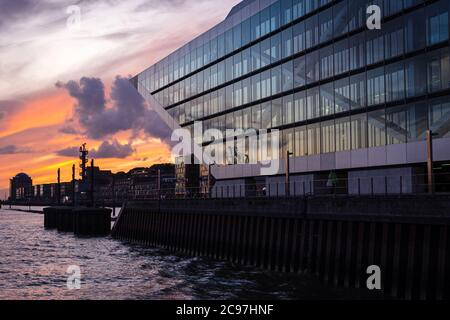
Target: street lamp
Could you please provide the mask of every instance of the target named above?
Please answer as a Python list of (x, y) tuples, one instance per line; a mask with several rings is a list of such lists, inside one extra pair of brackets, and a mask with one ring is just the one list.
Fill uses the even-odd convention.
[(286, 197), (289, 197), (290, 195), (290, 164), (289, 157), (294, 154), (288, 150), (286, 151), (285, 162), (285, 193)]
[(431, 194), (435, 193), (434, 192), (434, 185), (433, 164), (433, 137), (438, 135), (437, 133), (433, 133), (432, 130), (427, 130), (426, 132), (427, 148), (427, 166), (428, 186), (428, 192)]

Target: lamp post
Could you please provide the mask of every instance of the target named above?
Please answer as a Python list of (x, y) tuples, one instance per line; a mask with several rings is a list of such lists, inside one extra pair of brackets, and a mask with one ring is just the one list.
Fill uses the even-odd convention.
[(61, 187), (60, 172), (60, 168), (58, 168), (57, 173), (57, 202), (59, 206), (61, 203)]
[(290, 164), (289, 157), (294, 154), (288, 150), (286, 151), (285, 160), (285, 193), (286, 197), (290, 197)]
[(432, 132), (432, 130), (428, 130), (426, 131), (427, 151), (427, 166), (428, 186), (428, 192), (431, 194), (435, 193), (434, 192), (434, 184), (433, 163), (433, 137), (438, 135), (437, 134)]
[(75, 198), (76, 194), (75, 189), (76, 186), (74, 185), (76, 184), (75, 181), (75, 164), (73, 164), (72, 169), (72, 204), (74, 208), (76, 204), (75, 202)]

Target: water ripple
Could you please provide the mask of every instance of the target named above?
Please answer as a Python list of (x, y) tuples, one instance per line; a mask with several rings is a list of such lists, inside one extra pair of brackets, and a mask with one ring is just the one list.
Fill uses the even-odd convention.
[[(29, 213), (0, 210), (0, 289), (0, 299), (170, 299), (310, 299), (314, 298), (331, 299), (341, 299), (345, 297), (361, 298), (359, 291), (339, 290), (324, 287), (316, 279), (304, 276), (275, 274), (246, 267), (240, 267), (224, 262), (182, 255), (175, 255), (161, 249), (149, 248), (124, 242), (119, 242), (109, 238), (76, 238), (72, 234), (43, 230), (43, 216)], [(69, 290), (66, 285), (67, 277), (66, 269), (71, 265), (79, 265), (81, 269), (81, 290)]]

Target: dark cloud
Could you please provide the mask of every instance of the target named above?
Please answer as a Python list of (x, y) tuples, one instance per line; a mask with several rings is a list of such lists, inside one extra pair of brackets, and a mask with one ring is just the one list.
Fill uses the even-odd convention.
[(79, 156), (79, 147), (70, 147), (63, 149), (56, 152), (57, 155), (65, 157), (76, 158)]
[(59, 129), (59, 132), (64, 134), (71, 135), (75, 135), (79, 134), (78, 130), (77, 130), (73, 127), (69, 125), (68, 125)]
[(145, 101), (130, 83), (128, 78), (117, 76), (111, 88), (110, 101), (110, 105), (108, 105), (105, 95), (105, 89), (103, 83), (100, 79), (83, 77), (79, 82), (71, 81), (65, 84), (58, 82), (56, 86), (67, 90), (72, 97), (76, 99), (77, 103), (74, 107), (74, 119), (78, 121), (85, 134), (90, 138), (95, 139), (104, 139), (124, 130), (132, 130), (136, 136), (140, 131), (151, 137), (159, 138), (167, 143), (170, 141), (171, 132), (167, 125), (163, 122), (155, 112), (149, 108)]
[(127, 157), (133, 154), (134, 150), (130, 144), (121, 145), (118, 141), (114, 140), (111, 142), (105, 141), (99, 146), (98, 150), (94, 150), (90, 152), (91, 157), (100, 159), (101, 158), (117, 158), (122, 159)]
[(23, 101), (15, 100), (0, 100), (0, 114), (2, 114), (4, 116), (8, 115), (6, 114), (11, 114), (19, 109), (21, 105), (23, 105), (24, 102)]
[(33, 0), (2, 0), (0, 3), (0, 25), (6, 22), (11, 20), (16, 19), (26, 14), (34, 8), (37, 2)]
[[(112, 140), (111, 142), (105, 141), (100, 145), (98, 149), (89, 150), (89, 154), (91, 158), (97, 159), (108, 158), (117, 158), (122, 159), (127, 157), (133, 154), (134, 150), (131, 144), (126, 144), (122, 145), (116, 140)], [(79, 156), (79, 147), (68, 147), (57, 152), (57, 155), (65, 157), (75, 158)]]
[(25, 148), (21, 148), (14, 145), (6, 145), (8, 146), (0, 147), (0, 155), (9, 155), (23, 153), (27, 153), (31, 151)]

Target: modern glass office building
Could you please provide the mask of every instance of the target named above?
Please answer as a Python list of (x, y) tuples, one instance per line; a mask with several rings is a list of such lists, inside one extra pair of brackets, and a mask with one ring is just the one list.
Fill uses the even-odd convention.
[[(280, 160), (290, 151), (291, 193), (318, 192), (322, 179), (326, 180), (330, 172), (335, 172), (344, 183), (340, 192), (356, 193), (411, 192), (418, 191), (426, 185), (425, 164), (427, 159), (426, 130), (434, 131), (434, 158), (438, 170), (450, 170), (450, 109), (449, 0), (430, 1), (420, 0), (244, 0), (233, 8), (224, 21), (133, 78), (133, 82), (139, 91), (172, 128), (181, 127), (192, 129), (194, 121), (201, 121), (204, 129), (278, 129), (280, 133), (280, 149), (268, 156)], [(238, 194), (246, 193), (240, 186), (255, 183), (262, 184), (270, 189), (271, 184), (284, 181), (284, 165), (280, 166), (279, 175), (261, 176), (258, 163), (262, 155), (250, 153), (226, 158), (226, 165), (214, 166), (212, 172), (217, 180), (215, 188), (239, 186)], [(379, 5), (382, 15), (381, 30), (369, 30), (366, 25), (369, 5)], [(206, 145), (210, 141), (199, 141)]]

